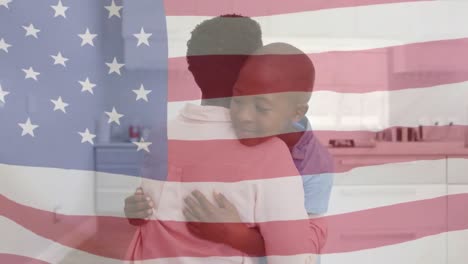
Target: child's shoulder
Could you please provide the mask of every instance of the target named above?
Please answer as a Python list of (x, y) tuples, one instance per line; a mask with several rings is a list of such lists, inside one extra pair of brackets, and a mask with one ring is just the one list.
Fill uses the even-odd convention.
[(312, 170), (316, 173), (320, 173), (333, 172), (334, 163), (333, 158), (327, 147), (322, 144), (318, 138), (314, 136), (308, 143), (306, 147), (306, 159), (304, 160), (306, 163), (304, 167)]

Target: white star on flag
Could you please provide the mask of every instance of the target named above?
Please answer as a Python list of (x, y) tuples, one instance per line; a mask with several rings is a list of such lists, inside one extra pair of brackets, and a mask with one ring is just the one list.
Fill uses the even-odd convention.
[(97, 85), (95, 84), (90, 82), (88, 77), (87, 77), (85, 81), (79, 81), (80, 85), (81, 83), (82, 88), (82, 92), (88, 91), (89, 93), (94, 94), (93, 92), (93, 88)]
[(122, 6), (118, 6), (116, 5), (114, 0), (112, 0), (112, 2), (110, 6), (105, 6), (105, 8), (109, 11), (109, 15), (108, 18), (110, 18), (114, 16), (118, 16), (116, 17), (121, 18), (120, 11), (122, 8)]
[(152, 35), (152, 33), (147, 33), (145, 32), (143, 27), (142, 26), (140, 33), (134, 34), (134, 35), (138, 40), (137, 47), (143, 44), (150, 46), (149, 41), (149, 39)]
[(25, 79), (29, 79), (29, 78), (33, 79), (37, 81), (37, 76), (41, 74), (39, 72), (35, 72), (31, 66), (29, 69), (22, 69), (25, 73), (26, 74)]
[(88, 27), (87, 29), (86, 27), (86, 32), (83, 34), (78, 34), (78, 35), (82, 40), (81, 46), (83, 47), (84, 45), (88, 44), (92, 46), (94, 46), (94, 42), (93, 41), (96, 36), (97, 38), (97, 34), (91, 34)]
[(120, 114), (116, 111), (115, 107), (113, 107), (112, 112), (105, 112), (109, 117), (108, 123), (116, 122), (119, 126), (120, 124), (120, 120), (118, 120), (124, 116), (125, 115)]
[(62, 99), (60, 95), (57, 100), (53, 100), (53, 98), (51, 101), (54, 105), (54, 111), (60, 110), (64, 113), (66, 113), (66, 109), (65, 109), (69, 104), (66, 103), (62, 101)]
[(31, 122), (29, 116), (27, 120), (25, 123), (18, 123), (18, 124), (22, 129), (22, 136), (24, 136), (28, 134), (32, 136), (32, 137), (36, 136), (34, 134), (34, 129), (35, 129), (40, 126), (36, 125), (33, 125)]
[(4, 52), (8, 53), (8, 48), (12, 46), (12, 45), (9, 44), (5, 42), (4, 38), (1, 38), (0, 41), (0, 49), (6, 51)]
[(141, 84), (140, 88), (135, 90), (131, 90), (137, 95), (136, 101), (137, 101), (141, 99), (147, 102), (148, 102), (148, 100), (147, 95), (153, 91), (149, 90), (145, 90), (143, 84)]
[(106, 64), (109, 68), (109, 73), (107, 74), (118, 73), (116, 74), (121, 75), (120, 69), (126, 64), (119, 64), (117, 61), (116, 57), (115, 56), (112, 63), (106, 63)]
[(149, 142), (145, 142), (143, 138), (142, 137), (140, 142), (133, 142), (133, 144), (134, 144), (138, 147), (137, 150), (138, 151), (143, 150), (149, 153), (150, 151), (148, 147), (153, 143)]
[(7, 8), (8, 10), (9, 8), (8, 4), (12, 2), (12, 0), (0, 0), (0, 6), (3, 6)]
[(5, 103), (5, 96), (11, 93), (7, 91), (4, 91), (1, 85), (0, 86), (0, 101), (3, 103)]
[(61, 52), (57, 52), (59, 53), (55, 56), (53, 55), (50, 56), (54, 59), (54, 65), (55, 65), (59, 64), (64, 66), (65, 68), (66, 66), (66, 61), (70, 60), (69, 59), (62, 56)]
[(78, 132), (82, 138), (81, 143), (89, 142), (92, 145), (94, 145), (93, 139), (97, 136), (95, 135), (90, 133), (89, 129), (87, 127), (86, 130), (83, 132)]
[(32, 36), (36, 38), (36, 39), (38, 38), (37, 33), (39, 33), (41, 30), (35, 28), (33, 24), (30, 24), (28, 27), (24, 26), (23, 27), (26, 31), (26, 32), (25, 36), (27, 37), (28, 36)]
[(61, 1), (62, 0), (59, 0), (58, 4), (54, 6), (55, 5), (51, 5), (51, 6), (55, 11), (54, 17), (62, 16), (62, 17), (66, 18), (66, 13), (65, 13), (69, 7), (63, 5)]

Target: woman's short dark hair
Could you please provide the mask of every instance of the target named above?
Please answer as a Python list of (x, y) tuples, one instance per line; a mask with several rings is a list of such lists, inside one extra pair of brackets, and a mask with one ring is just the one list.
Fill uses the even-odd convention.
[(187, 60), (189, 68), (202, 92), (203, 99), (207, 99), (228, 97), (232, 97), (232, 89), (237, 79), (240, 70), (249, 55), (262, 46), (262, 34), (260, 25), (251, 18), (233, 14), (216, 17), (205, 21), (195, 27), (191, 34), (191, 38), (187, 43)]

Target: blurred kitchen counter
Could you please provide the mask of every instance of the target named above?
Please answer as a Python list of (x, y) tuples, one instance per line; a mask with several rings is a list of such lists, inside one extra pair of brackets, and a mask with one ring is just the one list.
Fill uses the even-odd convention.
[(362, 156), (373, 155), (371, 156), (380, 155), (392, 155), (390, 156), (401, 155), (405, 156), (412, 155), (420, 156), (418, 155), (443, 156), (468, 156), (468, 148), (464, 147), (464, 142), (378, 142), (375, 147), (363, 147), (341, 148), (329, 148), (330, 153), (334, 156), (349, 155), (357, 156), (364, 155)]

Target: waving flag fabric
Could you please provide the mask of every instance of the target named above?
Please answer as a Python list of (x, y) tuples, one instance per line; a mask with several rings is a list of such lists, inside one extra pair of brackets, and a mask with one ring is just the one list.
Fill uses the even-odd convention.
[[(138, 227), (130, 226), (123, 213), (123, 201), (111, 201), (122, 206), (122, 212), (113, 215), (95, 211), (95, 180), (97, 175), (110, 181), (128, 181), (129, 191), (140, 183), (140, 175), (95, 167), (93, 148), (101, 142), (99, 119), (108, 121), (123, 134), (136, 120), (160, 131), (148, 145), (138, 145), (140, 155), (146, 147), (166, 161), (168, 151), (180, 148), (181, 141), (190, 139), (190, 149), (220, 145), (236, 138), (221, 138), (217, 135), (170, 135), (165, 126), (187, 102), (199, 102), (201, 94), (186, 66), (186, 44), (192, 29), (202, 21), (222, 14), (235, 13), (252, 17), (261, 24), (264, 43), (281, 41), (297, 46), (310, 56), (316, 68), (316, 81), (308, 115), (316, 135), (326, 144), (330, 138), (372, 138), (375, 132), (398, 127), (412, 127), (431, 132), (438, 144), (427, 145), (414, 143), (408, 147), (387, 143), (370, 152), (366, 149), (331, 151), (336, 157), (335, 175), (338, 181), (346, 184), (361, 183), (334, 187), (329, 214), (317, 220), (327, 222), (329, 235), (324, 249), (309, 252), (322, 254), (321, 263), (466, 263), (468, 259), (462, 244), (468, 239), (468, 189), (467, 185), (468, 152), (462, 142), (468, 117), (468, 29), (465, 25), (468, 16), (468, 1), (359, 0), (351, 1), (226, 1), (141, 0), (137, 1), (0, 0), (0, 213), (0, 263), (74, 263), (67, 257), (72, 256), (80, 263), (128, 263), (128, 251)], [(190, 249), (181, 249), (179, 254), (170, 254), (162, 247), (161, 252), (144, 259), (142, 263), (177, 263), (182, 259), (210, 263), (210, 256), (216, 253), (208, 248), (203, 256), (192, 255)], [(216, 175), (206, 175), (202, 182), (222, 191), (227, 180), (218, 180)], [(163, 225), (181, 230), (185, 219), (164, 219)], [(252, 174), (250, 180), (281, 181), (283, 175), (273, 173), (268, 179)], [(160, 162), (158, 171), (163, 178), (167, 172), (167, 162)], [(262, 225), (274, 225), (285, 219), (268, 219)], [(234, 251), (226, 253), (234, 259), (241, 253)], [(293, 224), (307, 219), (286, 219)], [(279, 256), (303, 252), (277, 252)], [(248, 259), (254, 263), (262, 251)], [(457, 183), (451, 180), (451, 174), (456, 175)]]

